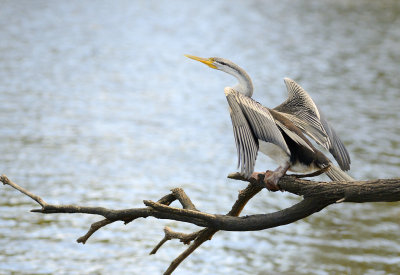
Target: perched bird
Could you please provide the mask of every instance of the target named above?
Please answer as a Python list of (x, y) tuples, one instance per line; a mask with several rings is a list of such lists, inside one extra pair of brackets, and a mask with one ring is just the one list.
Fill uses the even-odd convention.
[[(248, 178), (252, 176), (257, 156), (259, 150), (277, 162), (279, 166), (274, 172), (267, 171), (264, 181), (269, 190), (278, 190), (278, 180), (288, 171), (307, 173), (322, 170), (334, 181), (352, 181), (353, 179), (342, 170), (350, 170), (350, 158), (346, 148), (306, 91), (294, 81), (288, 78), (284, 79), (289, 95), (288, 99), (278, 106), (272, 109), (267, 108), (251, 98), (253, 94), (253, 85), (250, 77), (241, 67), (226, 59), (216, 57), (208, 58), (203, 58), (190, 55), (186, 55), (187, 57), (203, 63), (214, 69), (233, 75), (239, 81), (234, 87), (226, 87), (224, 91), (229, 105), (232, 124), (238, 155), (238, 164), (241, 168), (241, 174)], [(305, 135), (307, 135), (331, 153), (339, 164), (340, 168), (334, 165), (322, 152), (315, 148)]]

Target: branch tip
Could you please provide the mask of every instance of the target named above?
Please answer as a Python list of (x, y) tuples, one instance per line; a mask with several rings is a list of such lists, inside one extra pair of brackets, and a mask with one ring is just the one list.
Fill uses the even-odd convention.
[(155, 203), (153, 201), (149, 200), (143, 200), (143, 202), (146, 206), (151, 207), (153, 207), (151, 206)]
[(101, 228), (109, 224), (114, 222), (116, 220), (103, 219), (103, 220), (96, 222), (92, 224), (91, 225), (87, 233), (76, 240), (79, 243), (85, 244), (86, 242), (92, 235), (94, 233)]
[(30, 210), (30, 212), (39, 213), (44, 213), (44, 208), (40, 208), (42, 209), (34, 209)]

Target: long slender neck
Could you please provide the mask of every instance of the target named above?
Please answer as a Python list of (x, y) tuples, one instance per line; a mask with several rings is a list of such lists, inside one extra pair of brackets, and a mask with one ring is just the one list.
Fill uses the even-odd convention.
[(251, 79), (247, 73), (241, 68), (236, 65), (232, 68), (225, 68), (225, 70), (224, 71), (236, 77), (238, 81), (238, 83), (232, 88), (235, 90), (240, 93), (249, 97), (251, 97), (253, 93), (253, 85)]

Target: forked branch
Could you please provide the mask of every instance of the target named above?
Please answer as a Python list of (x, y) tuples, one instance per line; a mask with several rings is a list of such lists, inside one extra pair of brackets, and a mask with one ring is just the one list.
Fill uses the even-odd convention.
[[(228, 175), (229, 178), (249, 182), (248, 186), (239, 192), (238, 198), (227, 215), (205, 213), (198, 210), (182, 189), (176, 188), (156, 202), (148, 200), (143, 201), (147, 207), (116, 210), (107, 208), (70, 205), (55, 205), (47, 203), (41, 198), (13, 182), (4, 175), (0, 176), (0, 180), (5, 185), (9, 185), (37, 202), (42, 208), (30, 210), (44, 214), (65, 213), (82, 213), (102, 216), (103, 219), (92, 224), (88, 232), (76, 241), (84, 244), (96, 231), (105, 226), (116, 221), (122, 221), (126, 224), (140, 218), (154, 217), (160, 219), (167, 219), (194, 224), (205, 228), (199, 231), (190, 234), (175, 232), (168, 227), (164, 229), (165, 236), (149, 254), (155, 254), (159, 248), (169, 240), (177, 239), (186, 244), (193, 243), (171, 263), (165, 274), (171, 274), (181, 262), (203, 243), (211, 238), (218, 230), (233, 231), (242, 231), (261, 230), (291, 223), (317, 212), (331, 204), (339, 202), (385, 202), (400, 201), (400, 179), (382, 179), (367, 181), (339, 182), (323, 182), (303, 180), (292, 176), (285, 176), (280, 180), (279, 185), (282, 190), (304, 197), (302, 201), (288, 208), (272, 213), (238, 217), (248, 201), (264, 188), (263, 179), (264, 174), (259, 174), (258, 179), (252, 178), (250, 180), (243, 178), (239, 173)], [(170, 204), (177, 199), (183, 208), (170, 207)]]

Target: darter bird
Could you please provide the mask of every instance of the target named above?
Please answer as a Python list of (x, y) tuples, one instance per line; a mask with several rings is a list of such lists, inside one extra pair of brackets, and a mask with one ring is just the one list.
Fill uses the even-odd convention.
[[(253, 85), (250, 77), (241, 67), (226, 59), (217, 57), (203, 58), (190, 55), (186, 55), (186, 57), (202, 62), (210, 67), (227, 73), (234, 76), (239, 82), (233, 87), (226, 87), (224, 91), (228, 102), (238, 156), (238, 165), (243, 176), (250, 178), (253, 174), (257, 154), (259, 150), (277, 162), (279, 166), (274, 172), (267, 171), (264, 181), (268, 190), (279, 190), (278, 183), (279, 179), (288, 171), (307, 173), (323, 170), (332, 181), (353, 181), (351, 177), (344, 172), (350, 169), (350, 157), (344, 145), (307, 92), (294, 81), (288, 78), (283, 78), (289, 95), (288, 99), (278, 106), (272, 109), (267, 108), (251, 98), (253, 94)], [(333, 155), (340, 167), (335, 166), (322, 152), (315, 148), (305, 135), (309, 136)]]

